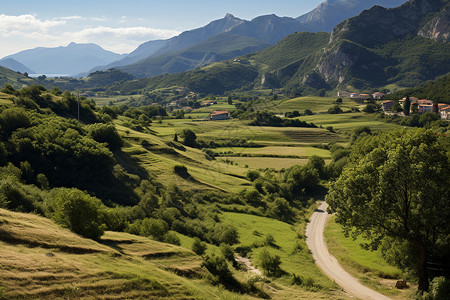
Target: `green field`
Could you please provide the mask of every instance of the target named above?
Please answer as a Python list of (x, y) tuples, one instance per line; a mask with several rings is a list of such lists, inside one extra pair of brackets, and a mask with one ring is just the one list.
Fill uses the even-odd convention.
[[(318, 269), (310, 255), (304, 239), (301, 230), (292, 225), (268, 218), (261, 217), (236, 213), (223, 213), (219, 216), (223, 223), (235, 226), (238, 229), (242, 246), (246, 246), (263, 244), (265, 237), (270, 234), (275, 238), (275, 245), (271, 246), (263, 246), (255, 248), (252, 253), (251, 258), (253, 265), (258, 266), (259, 262), (259, 254), (263, 249), (267, 249), (270, 253), (275, 254), (280, 256), (282, 261), (281, 267), (285, 272), (294, 273), (303, 277), (310, 277), (316, 283), (326, 290), (334, 289), (337, 286), (332, 282)], [(287, 283), (288, 278), (281, 278), (281, 282)]]
[(402, 291), (395, 288), (395, 284), (398, 279), (404, 278), (401, 270), (396, 267), (389, 264), (382, 257), (380, 250), (375, 251), (365, 250), (361, 248), (360, 244), (364, 242), (363, 238), (359, 237), (355, 240), (350, 237), (345, 237), (340, 226), (334, 222), (334, 217), (328, 223), (325, 229), (324, 235), (326, 239), (328, 248), (330, 253), (337, 258), (340, 263), (353, 275), (359, 278), (365, 284), (381, 292), (391, 296), (395, 296), (403, 298), (408, 296), (412, 289)]
[[(322, 113), (328, 111), (329, 108), (335, 105), (334, 102), (339, 97), (301, 97), (297, 98), (289, 99), (284, 99), (261, 104), (257, 105), (257, 109), (267, 110), (278, 114), (282, 114), (296, 110), (302, 113), (307, 109), (311, 110), (314, 113)], [(344, 99), (340, 106), (342, 110), (349, 110), (353, 107), (362, 108), (365, 106), (360, 104), (350, 99)]]
[(336, 130), (341, 130), (345, 132), (351, 132), (360, 127), (368, 126), (372, 131), (381, 130), (390, 130), (396, 128), (400, 128), (400, 125), (393, 123), (387, 123), (380, 120), (376, 120), (375, 114), (372, 115), (360, 112), (353, 112), (355, 113), (333, 114), (321, 114), (306, 116), (299, 117), (300, 120), (308, 122), (312, 122), (317, 125), (325, 127), (332, 126)]

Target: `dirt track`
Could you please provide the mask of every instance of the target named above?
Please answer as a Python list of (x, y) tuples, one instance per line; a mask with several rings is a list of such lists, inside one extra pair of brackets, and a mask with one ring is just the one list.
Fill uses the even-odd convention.
[(335, 258), (328, 251), (323, 234), (326, 223), (329, 216), (326, 211), (327, 204), (323, 202), (313, 215), (306, 229), (307, 244), (312, 253), (316, 263), (319, 267), (330, 279), (334, 281), (346, 292), (352, 296), (362, 299), (367, 299), (386, 300), (391, 298), (389, 298), (362, 285), (357, 279), (353, 277), (343, 269)]

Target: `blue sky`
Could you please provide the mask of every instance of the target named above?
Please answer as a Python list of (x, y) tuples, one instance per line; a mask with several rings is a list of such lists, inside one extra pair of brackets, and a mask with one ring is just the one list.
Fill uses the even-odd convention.
[(138, 45), (149, 40), (169, 38), (186, 30), (197, 28), (205, 25), (211, 21), (224, 17), (226, 13), (230, 13), (240, 18), (249, 20), (257, 16), (274, 13), (279, 16), (297, 17), (315, 8), (322, 0), (240, 0), (218, 1), (196, 0), (192, 1), (170, 0), (89, 0), (16, 0), (12, 1), (2, 1), (0, 12), (0, 58), (19, 51), (36, 47), (48, 47), (65, 46), (71, 42), (84, 43), (93, 42), (108, 50), (120, 53), (128, 53), (135, 49)]

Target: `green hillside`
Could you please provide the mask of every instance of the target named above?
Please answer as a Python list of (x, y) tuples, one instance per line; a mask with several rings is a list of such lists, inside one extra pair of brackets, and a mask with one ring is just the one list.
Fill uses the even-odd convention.
[(265, 48), (270, 44), (258, 39), (229, 33), (222, 33), (196, 45), (176, 52), (149, 58), (140, 61), (134, 64), (119, 68), (127, 73), (134, 74), (138, 77), (148, 77), (165, 73), (178, 73), (187, 70), (203, 66), (216, 61), (226, 60), (251, 52), (255, 52)]
[(24, 75), (16, 72), (14, 71), (0, 66), (0, 87), (2, 87), (6, 84), (10, 84), (11, 85), (15, 88), (22, 88), (23, 86), (27, 86), (31, 84), (35, 83), (35, 80)]

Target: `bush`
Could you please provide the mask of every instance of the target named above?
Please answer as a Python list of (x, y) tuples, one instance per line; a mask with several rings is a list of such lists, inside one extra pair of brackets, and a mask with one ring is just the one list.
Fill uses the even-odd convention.
[(235, 259), (233, 246), (232, 248), (230, 245), (223, 243), (220, 246), (220, 250), (222, 254), (225, 259), (233, 264), (234, 267), (235, 265), (236, 267), (237, 263)]
[(432, 297), (433, 300), (442, 300), (447, 299), (450, 295), (450, 279), (449, 279), (442, 276), (440, 277), (434, 277), (430, 284), (429, 293)]
[(164, 237), (164, 242), (171, 244), (180, 246), (181, 244), (180, 238), (178, 237), (176, 233), (172, 232), (168, 232)]
[(186, 166), (182, 165), (178, 165), (174, 166), (174, 173), (182, 177), (189, 177), (189, 174)]
[(268, 276), (280, 276), (282, 272), (281, 268), (280, 267), (281, 263), (281, 259), (280, 256), (271, 254), (265, 249), (260, 253), (259, 258), (261, 267), (265, 272)]
[(51, 217), (59, 224), (70, 229), (72, 231), (88, 238), (97, 239), (102, 235), (106, 226), (101, 221), (100, 209), (102, 205), (100, 200), (85, 193), (77, 189), (66, 189), (64, 188), (56, 190), (52, 196), (50, 205), (49, 205)]
[(233, 227), (229, 227), (223, 231), (222, 232), (220, 236), (220, 242), (222, 242), (226, 244), (233, 245), (239, 243), (239, 235), (237, 230)]
[(110, 125), (97, 123), (92, 125), (88, 126), (88, 130), (91, 137), (96, 141), (100, 143), (107, 143), (109, 148), (112, 150), (116, 150), (121, 148), (123, 146), (123, 142), (114, 125)]
[(196, 254), (201, 256), (202, 255), (204, 254), (207, 248), (206, 243), (202, 242), (198, 237), (194, 237), (194, 241), (192, 245), (192, 251), (196, 253)]
[(235, 279), (233, 277), (231, 272), (228, 267), (226, 260), (221, 256), (212, 255), (212, 257), (206, 256), (202, 265), (202, 266), (207, 268), (209, 272), (213, 275), (213, 283), (218, 283), (231, 284), (235, 283)]
[(140, 235), (145, 236), (151, 236), (157, 240), (159, 241), (163, 241), (164, 240), (164, 236), (168, 233), (169, 229), (169, 227), (167, 223), (163, 220), (159, 219), (153, 219), (147, 218), (142, 221), (142, 222), (140, 230)]
[(197, 144), (196, 140), (197, 138), (196, 134), (191, 130), (189, 129), (184, 129), (182, 132), (183, 140), (183, 144), (190, 147), (195, 147)]
[(334, 105), (333, 107), (329, 108), (327, 112), (329, 113), (327, 114), (338, 114), (343, 113), (342, 109), (338, 106), (340, 105)]
[(260, 173), (257, 171), (253, 170), (249, 170), (246, 175), (247, 179), (253, 182), (254, 181), (260, 177)]

